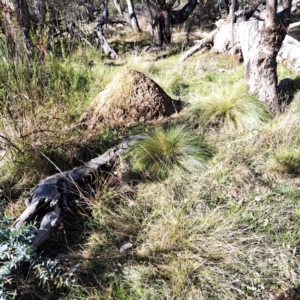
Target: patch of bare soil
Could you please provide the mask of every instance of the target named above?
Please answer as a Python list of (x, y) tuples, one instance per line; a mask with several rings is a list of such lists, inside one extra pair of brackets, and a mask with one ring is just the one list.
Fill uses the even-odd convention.
[(89, 129), (97, 127), (100, 123), (112, 126), (127, 126), (136, 123), (143, 123), (156, 121), (160, 121), (174, 114), (179, 112), (181, 108), (180, 101), (174, 100), (167, 95), (160, 86), (151, 79), (142, 73), (135, 70), (128, 69), (123, 72), (114, 78), (112, 82), (103, 90), (98, 95), (91, 104), (90, 108), (85, 112), (81, 118), (81, 122), (86, 124)]

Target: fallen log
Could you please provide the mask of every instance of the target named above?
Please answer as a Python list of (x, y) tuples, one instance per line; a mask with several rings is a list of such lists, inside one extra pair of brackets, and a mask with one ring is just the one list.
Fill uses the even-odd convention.
[(214, 38), (217, 32), (215, 31), (213, 31), (206, 37), (199, 41), (196, 45), (192, 47), (187, 51), (180, 57), (179, 62), (181, 63), (187, 58), (192, 55), (196, 52), (199, 51), (208, 45), (212, 45), (214, 40)]
[(69, 203), (75, 199), (82, 198), (83, 195), (90, 195), (92, 191), (93, 182), (97, 174), (104, 176), (112, 171), (112, 169), (119, 157), (131, 147), (133, 146), (135, 142), (143, 138), (144, 134), (140, 134), (127, 139), (98, 157), (91, 160), (80, 167), (66, 172), (60, 172), (43, 180), (29, 192), (29, 196), (25, 200), (27, 207), (17, 220), (13, 224), (11, 228), (13, 230), (18, 228), (25, 223), (34, 223), (37, 228), (36, 234), (31, 246), (38, 247), (57, 229), (67, 212)]
[[(234, 24), (234, 45), (232, 45), (232, 28), (231, 24), (225, 23), (218, 24), (219, 27), (202, 40), (198, 41), (196, 45), (192, 47), (184, 53), (182, 55), (179, 59), (180, 64), (190, 56), (207, 46), (210, 46), (212, 51), (214, 51), (217, 53), (232, 53), (243, 56), (242, 49), (241, 41), (245, 38), (245, 31), (244, 33), (245, 24), (250, 24), (252, 21), (247, 21)], [(300, 70), (300, 42), (294, 38), (288, 35), (286, 35), (283, 41), (282, 45), (276, 58), (278, 63), (283, 63), (289, 65), (294, 71), (299, 72)]]
[[(241, 52), (241, 47), (238, 29), (238, 26), (243, 23), (238, 23), (233, 25), (224, 20), (220, 20), (216, 22), (217, 28), (213, 31), (205, 38), (197, 42), (197, 44), (190, 49), (180, 57), (179, 62), (181, 63), (191, 55), (209, 45), (213, 51), (217, 53), (232, 53), (236, 54)], [(234, 28), (234, 35), (232, 32), (232, 28)], [(233, 34), (235, 39), (232, 39)], [(233, 46), (232, 41), (234, 44)]]
[(288, 35), (286, 35), (280, 50), (277, 56), (277, 62), (285, 64), (292, 68), (295, 72), (300, 72), (300, 54), (299, 56), (300, 50), (300, 42), (294, 38)]

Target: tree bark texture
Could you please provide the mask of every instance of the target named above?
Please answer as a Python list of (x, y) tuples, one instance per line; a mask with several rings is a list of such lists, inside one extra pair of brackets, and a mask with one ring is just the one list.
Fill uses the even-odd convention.
[(98, 37), (101, 42), (102, 48), (105, 54), (109, 55), (111, 58), (116, 59), (121, 59), (121, 57), (111, 48), (106, 39), (103, 30), (103, 26), (107, 23), (109, 15), (108, 7), (108, 3), (107, 0), (104, 3), (104, 9), (102, 18), (101, 18), (96, 27), (96, 33)]
[[(218, 28), (207, 37), (200, 41), (180, 58), (180, 62), (184, 61), (187, 57), (200, 50), (204, 47), (210, 45), (215, 52), (222, 53), (241, 53), (245, 66), (245, 72), (246, 86), (251, 94), (256, 94), (261, 101), (265, 102), (274, 113), (279, 110), (278, 80), (277, 77), (277, 62), (283, 62), (290, 65), (296, 71), (300, 71), (300, 43), (292, 37), (286, 35), (288, 23), (288, 12), (274, 14), (276, 7), (274, 7), (265, 15), (274, 20), (265, 21), (251, 20), (251, 21), (236, 23), (232, 29), (231, 24), (218, 22)], [(234, 42), (231, 38), (233, 29), (234, 33)]]
[(13, 52), (15, 53), (24, 55), (25, 53), (29, 54), (30, 52), (28, 48), (29, 37), (30, 25), (30, 17), (28, 8), (26, 0), (15, 1), (7, 0), (0, 0), (1, 15), (0, 23), (6, 37), (8, 44)]
[(170, 8), (166, 7), (162, 7), (160, 4), (153, 0), (146, 0), (150, 12), (152, 23), (152, 46), (162, 46), (163, 44), (168, 45), (171, 43), (171, 23)]
[(129, 17), (131, 21), (131, 23), (134, 33), (138, 34), (141, 30), (140, 29), (136, 15), (134, 9), (132, 2), (132, 0), (127, 0), (127, 4)]
[[(276, 58), (285, 36), (285, 33), (280, 26), (274, 26), (274, 22), (269, 22), (252, 21), (246, 22), (240, 25), (240, 41), (245, 67), (245, 73), (246, 85), (250, 93), (258, 95), (258, 98), (266, 103), (273, 113), (279, 110), (279, 102), (277, 90), (278, 81), (277, 74), (277, 65)], [(268, 23), (271, 27), (267, 27)]]
[(189, 0), (188, 2), (182, 9), (178, 10), (172, 10), (171, 13), (171, 19), (172, 25), (175, 25), (184, 23), (192, 13), (195, 9), (198, 3), (198, 1), (196, 0)]
[(145, 137), (141, 134), (129, 138), (118, 145), (110, 149), (102, 155), (92, 160), (80, 167), (71, 171), (61, 172), (47, 178), (42, 181), (30, 191), (29, 196), (25, 200), (27, 208), (14, 223), (11, 228), (13, 230), (19, 228), (23, 223), (35, 222), (38, 229), (35, 237), (32, 243), (33, 247), (39, 247), (57, 228), (67, 212), (69, 203), (75, 199), (82, 198), (83, 195), (91, 195), (93, 184), (97, 175), (103, 176), (110, 173), (119, 157), (131, 147), (133, 146), (135, 142)]

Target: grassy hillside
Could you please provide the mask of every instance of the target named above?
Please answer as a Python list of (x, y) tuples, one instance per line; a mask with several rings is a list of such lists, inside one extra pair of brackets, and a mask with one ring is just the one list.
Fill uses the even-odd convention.
[[(22, 293), (24, 299), (161, 299), (299, 299), (300, 198), (300, 92), (293, 90), (293, 101), (279, 116), (271, 117), (267, 108), (254, 97), (247, 94), (244, 87), (244, 67), (230, 56), (207, 53), (195, 55), (178, 66), (180, 47), (175, 46), (162, 54), (148, 54), (144, 56), (125, 53), (121, 62), (110, 62), (93, 49), (80, 49), (70, 57), (55, 59), (50, 56), (42, 63), (29, 64), (7, 60), (0, 61), (1, 131), (7, 148), (1, 162), (0, 181), (4, 205), (2, 214), (8, 218), (16, 218), (24, 208), (23, 198), (39, 180), (60, 170), (68, 170), (96, 156), (134, 133), (147, 132), (147, 139), (124, 157), (122, 163), (131, 167), (136, 174), (128, 174), (126, 181), (110, 184), (109, 178), (104, 182), (100, 180), (93, 197), (78, 200), (75, 206), (71, 207), (64, 225), (43, 247), (43, 255), (59, 259), (63, 269), (79, 264), (74, 274), (76, 283), (65, 289), (56, 284), (43, 285), (33, 270), (25, 271), (22, 266), (12, 276), (12, 286)], [(132, 68), (142, 72), (153, 79), (172, 97), (183, 101), (185, 108), (177, 117), (160, 124), (139, 124), (125, 128), (101, 126), (87, 130), (78, 120), (101, 89), (105, 87), (117, 73), (126, 68)], [(279, 65), (279, 79), (289, 77), (295, 80), (296, 88), (300, 88), (300, 76)], [(132, 244), (130, 248), (120, 252), (122, 246)]]

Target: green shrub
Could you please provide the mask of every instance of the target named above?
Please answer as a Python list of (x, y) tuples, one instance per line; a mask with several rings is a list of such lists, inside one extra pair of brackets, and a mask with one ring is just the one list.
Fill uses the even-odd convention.
[(143, 140), (138, 143), (128, 155), (132, 158), (133, 168), (134, 171), (140, 174), (153, 179), (165, 179), (171, 171), (185, 171), (192, 172), (202, 169), (204, 163), (212, 154), (210, 149), (202, 140), (199, 136), (194, 134), (184, 126), (175, 126), (165, 129), (161, 128), (157, 128), (152, 134), (148, 134)]
[(49, 287), (49, 286), (53, 286), (57, 288), (66, 287), (70, 287), (74, 282), (73, 272), (77, 269), (77, 265), (73, 266), (69, 271), (65, 272), (62, 268), (57, 260), (53, 260), (39, 256), (31, 245), (35, 230), (34, 226), (25, 226), (13, 231), (10, 230), (10, 220), (0, 215), (0, 299), (13, 299), (17, 296), (16, 285), (13, 274), (25, 262), (29, 263), (33, 271), (35, 276), (41, 285)]

